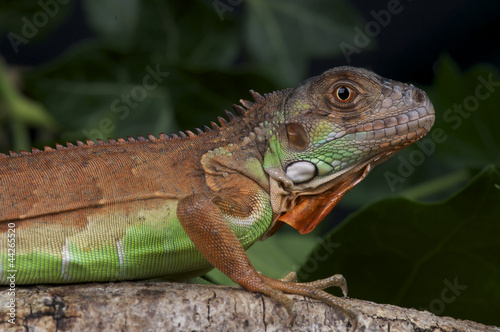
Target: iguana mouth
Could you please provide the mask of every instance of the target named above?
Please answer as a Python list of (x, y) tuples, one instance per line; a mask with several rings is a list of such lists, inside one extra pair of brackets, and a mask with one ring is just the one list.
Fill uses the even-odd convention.
[[(419, 130), (424, 131), (423, 135), (430, 130), (434, 122), (434, 109), (432, 105), (425, 106), (416, 108), (404, 113), (384, 119), (380, 119), (360, 124), (354, 127), (350, 127), (340, 132), (330, 135), (326, 140), (326, 142), (342, 138), (352, 140), (362, 141), (379, 140), (384, 140), (391, 139), (391, 141), (386, 141), (386, 144), (391, 144), (396, 145), (403, 141), (408, 141), (410, 144), (422, 137), (417, 134)], [(408, 136), (414, 133), (417, 137)]]
[(312, 192), (299, 192), (292, 198), (288, 198), (287, 210), (277, 217), (266, 233), (263, 236), (264, 239), (272, 235), (283, 226), (283, 222), (296, 229), (301, 234), (308, 234), (319, 224), (338, 203), (345, 194), (365, 178), (374, 166), (388, 159), (404, 147), (403, 145), (400, 149), (388, 151), (375, 156), (360, 166), (356, 167), (341, 175), (333, 181), (333, 185), (322, 193)]
[[(319, 186), (315, 186), (314, 191), (290, 190), (288, 197), (282, 197), (282, 212), (275, 220), (263, 238), (270, 236), (280, 228), (283, 223), (287, 223), (302, 234), (306, 234), (312, 231), (337, 204), (343, 196), (363, 179), (377, 165), (388, 159), (405, 147), (422, 138), (430, 129), (434, 122), (434, 108), (430, 103), (425, 107), (420, 107), (405, 113), (401, 117), (397, 116), (387, 122), (387, 128), (381, 128), (377, 121), (373, 121), (373, 126), (362, 125), (363, 128), (357, 126), (358, 131), (367, 129), (383, 131), (388, 128), (394, 128), (394, 132), (398, 131), (396, 137), (380, 144), (380, 152), (371, 156), (365, 161), (354, 167), (343, 170), (341, 174)], [(391, 138), (388, 132), (385, 132), (387, 138)]]
[(285, 212), (278, 216), (268, 230), (262, 237), (263, 240), (275, 233), (285, 223), (293, 227), (302, 234), (310, 233), (326, 216), (337, 204), (343, 196), (346, 193), (361, 181), (371, 171), (372, 167), (370, 161), (361, 167), (356, 167), (358, 171), (348, 172), (340, 176), (340, 179), (333, 184), (330, 188), (321, 193), (304, 192), (296, 194), (291, 197), (284, 198), (288, 203), (285, 208)]

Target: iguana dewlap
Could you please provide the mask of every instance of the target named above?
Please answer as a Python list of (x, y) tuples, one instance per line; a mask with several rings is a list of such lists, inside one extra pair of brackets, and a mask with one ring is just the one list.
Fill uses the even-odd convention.
[(342, 276), (307, 284), (269, 278), (256, 273), (244, 251), (258, 240), (271, 235), (285, 222), (303, 233), (310, 232), (334, 206), (344, 193), (365, 177), (372, 167), (424, 136), (433, 127), (434, 109), (426, 94), (414, 86), (385, 79), (367, 70), (349, 67), (338, 67), (305, 81), (296, 88), (263, 95), (251, 92), (256, 102), (242, 101), (243, 107), (235, 106), (237, 117), (228, 112), (229, 121), (219, 118), (220, 124), (175, 135), (154, 136), (72, 144), (0, 156), (0, 284), (9, 284), (14, 276), (15, 284), (96, 282), (143, 279), (158, 277), (181, 279), (202, 275), (215, 266), (237, 283), (249, 290), (266, 294), (281, 302), (290, 310), (292, 303), (283, 293), (303, 294), (339, 307), (352, 317), (355, 313), (344, 301), (319, 289), (335, 284), (346, 290)]

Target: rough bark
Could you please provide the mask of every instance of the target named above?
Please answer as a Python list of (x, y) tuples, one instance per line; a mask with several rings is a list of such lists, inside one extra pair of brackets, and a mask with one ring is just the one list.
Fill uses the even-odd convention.
[[(15, 297), (15, 324), (9, 323), (9, 309), (6, 305), (11, 300), (7, 288), (0, 288), (0, 331), (83, 331), (87, 330), (168, 331), (351, 331), (350, 323), (342, 313), (320, 302), (299, 296), (293, 296), (296, 306), (297, 316), (293, 325), (289, 325), (289, 316), (283, 307), (267, 297), (251, 293), (239, 288), (215, 286), (192, 285), (176, 283), (138, 282), (125, 282), (121, 283), (87, 284), (48, 286), (17, 287)], [(430, 313), (353, 299), (347, 300), (361, 313), (358, 331), (500, 331), (498, 327), (487, 326), (469, 321), (456, 320), (448, 317), (439, 317)]]

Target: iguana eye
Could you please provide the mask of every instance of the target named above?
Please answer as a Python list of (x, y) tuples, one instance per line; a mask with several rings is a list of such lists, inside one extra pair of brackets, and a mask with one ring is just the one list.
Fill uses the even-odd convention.
[(346, 103), (350, 103), (355, 98), (356, 94), (355, 90), (345, 85), (340, 85), (334, 89), (333, 94), (335, 101), (345, 104)]

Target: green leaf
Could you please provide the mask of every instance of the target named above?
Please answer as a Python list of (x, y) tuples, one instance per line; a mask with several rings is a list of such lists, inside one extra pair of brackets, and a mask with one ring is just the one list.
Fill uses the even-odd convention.
[[(53, 30), (53, 29), (66, 20), (74, 4), (70, 1), (63, 3), (56, 1), (42, 1), (20, 0), (14, 1), (2, 1), (0, 4), (0, 35), (6, 34), (16, 55), (22, 49), (23, 45), (35, 40), (38, 41), (48, 36)], [(16, 45), (19, 41), (20, 45)]]
[(166, 2), (162, 1), (150, 2), (142, 2), (142, 11), (136, 34), (135, 45), (135, 55), (146, 57), (156, 61), (193, 70), (209, 70), (233, 68), (239, 49), (239, 43), (238, 28), (230, 15), (226, 15), (225, 19), (221, 22), (216, 12), (208, 2), (201, 0), (195, 2), (176, 2)]
[(481, 168), (487, 164), (500, 165), (500, 132), (497, 127), (500, 122), (500, 113), (497, 106), (500, 105), (500, 74), (495, 67), (485, 64), (476, 65), (462, 74), (449, 56), (443, 56), (438, 63), (435, 83), (429, 91), (429, 95), (438, 111), (434, 131), (439, 129), (443, 131), (445, 136), (444, 142), (439, 144), (439, 149), (435, 161), (449, 169), (474, 168)]
[(324, 242), (337, 242), (341, 244), (332, 254), (317, 261), (315, 270), (305, 265), (298, 275), (312, 280), (340, 273), (345, 276), (349, 284), (350, 296), (380, 303), (389, 303), (405, 307), (412, 307), (462, 319), (468, 319), (488, 324), (500, 325), (497, 307), (500, 302), (500, 191), (498, 187), (500, 176), (499, 170), (488, 166), (462, 191), (444, 202), (429, 204), (421, 203), (402, 198), (391, 198), (380, 201), (354, 213), (339, 227), (325, 237)]
[(166, 88), (170, 75), (167, 67), (161, 64), (147, 62), (137, 58), (130, 59), (118, 57), (115, 51), (103, 46), (98, 42), (90, 42), (78, 46), (54, 62), (31, 72), (25, 75), (25, 84), (33, 96), (42, 102), (55, 118), (67, 129), (62, 135), (64, 139), (71, 140), (88, 138), (94, 140), (112, 138), (119, 136), (132, 136), (152, 134), (156, 135), (160, 132), (176, 129), (170, 95)]
[(136, 26), (139, 20), (141, 11), (141, 3), (137, 0), (84, 0), (83, 6), (87, 13), (86, 17), (89, 24), (93, 29), (97, 33), (109, 43), (118, 49), (123, 50), (128, 50), (132, 45), (136, 31)]
[(28, 131), (28, 126), (41, 127), (54, 130), (57, 126), (56, 122), (43, 107), (37, 102), (31, 100), (19, 92), (8, 75), (7, 69), (0, 60), (0, 125), (4, 121), (9, 123), (13, 133), (13, 148), (15, 151), (24, 150), (30, 150), (31, 146)]
[(246, 45), (251, 55), (256, 58), (262, 71), (283, 86), (292, 86), (305, 77), (310, 57), (333, 57), (342, 51), (339, 46), (342, 41), (352, 41), (355, 34), (354, 26), (362, 27), (362, 23), (353, 8), (344, 0), (324, 1), (309, 1), (304, 0), (296, 1), (277, 0), (275, 1), (254, 0), (246, 2), (247, 8), (245, 15), (245, 23)]

